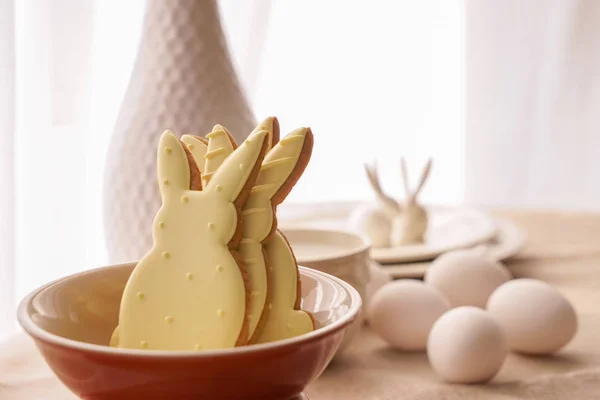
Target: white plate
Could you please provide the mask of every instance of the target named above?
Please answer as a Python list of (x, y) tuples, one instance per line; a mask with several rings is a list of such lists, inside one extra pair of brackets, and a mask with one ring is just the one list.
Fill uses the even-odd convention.
[[(526, 237), (524, 232), (516, 225), (506, 220), (497, 220), (498, 231), (497, 235), (493, 239), (486, 243), (475, 247), (482, 247), (484, 252), (497, 261), (505, 261), (519, 253), (525, 242)], [(416, 263), (392, 264), (381, 266), (381, 268), (387, 272), (395, 279), (423, 278), (431, 262), (420, 262)]]
[[(419, 245), (401, 246), (390, 248), (373, 248), (371, 252), (372, 259), (382, 264), (401, 263), (430, 260), (445, 252), (462, 248), (468, 248), (491, 240), (496, 234), (497, 228), (493, 219), (484, 212), (474, 209), (458, 207), (426, 206), (429, 214), (430, 224), (425, 243)], [(349, 215), (360, 203), (348, 202), (346, 203), (325, 203), (310, 205), (282, 205), (278, 210), (278, 218), (281, 227), (298, 227), (331, 228), (354, 230), (349, 224)]]
[(372, 258), (381, 264), (397, 263), (430, 260), (446, 252), (463, 248), (469, 248), (488, 241), (496, 235), (497, 229), (494, 220), (485, 213), (475, 209), (463, 208), (427, 207), (429, 218), (429, 225), (424, 244), (400, 246), (388, 248), (373, 248), (371, 252)]

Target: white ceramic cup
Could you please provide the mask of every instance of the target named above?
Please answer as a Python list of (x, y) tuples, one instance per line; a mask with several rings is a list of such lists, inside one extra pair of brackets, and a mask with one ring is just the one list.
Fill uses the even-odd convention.
[[(339, 230), (300, 227), (282, 229), (292, 248), (298, 264), (303, 266), (322, 271), (342, 279), (354, 287), (361, 296), (363, 303), (363, 310), (366, 310), (368, 300), (367, 295), (367, 285), (370, 279), (370, 250), (371, 246), (368, 239), (353, 232)], [(362, 325), (364, 312), (348, 331), (340, 347), (340, 352), (346, 349)]]

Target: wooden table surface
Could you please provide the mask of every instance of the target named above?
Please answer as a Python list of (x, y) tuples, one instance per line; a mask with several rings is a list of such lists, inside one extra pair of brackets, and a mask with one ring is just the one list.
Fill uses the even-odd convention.
[[(600, 399), (600, 214), (520, 211), (496, 211), (498, 215), (512, 220), (524, 228), (528, 235), (527, 244), (522, 252), (506, 264), (516, 277), (527, 277), (544, 280), (559, 289), (575, 305), (579, 320), (579, 330), (573, 341), (556, 355), (549, 357), (528, 357), (511, 354), (497, 377), (488, 385), (448, 385), (440, 382), (431, 369), (424, 353), (402, 353), (389, 348), (366, 327), (359, 334), (348, 351), (335, 359), (321, 377), (307, 389), (310, 400), (384, 400), (407, 399), (564, 399), (575, 400)], [(36, 400), (43, 399), (61, 400), (74, 398), (56, 379), (48, 369), (27, 337), (20, 335), (0, 347), (0, 399)]]
[(528, 357), (511, 354), (497, 377), (488, 385), (449, 385), (441, 383), (430, 367), (424, 353), (410, 354), (392, 350), (366, 327), (362, 331), (347, 353), (335, 360), (308, 392), (313, 399), (371, 399), (375, 400), (414, 399), (600, 399), (600, 214), (514, 211), (496, 211), (495, 215), (507, 218), (521, 226), (527, 233), (527, 244), (519, 255), (506, 263), (515, 277), (526, 277), (544, 280), (559, 289), (575, 306), (579, 320), (579, 330), (574, 340), (556, 355), (549, 357)]

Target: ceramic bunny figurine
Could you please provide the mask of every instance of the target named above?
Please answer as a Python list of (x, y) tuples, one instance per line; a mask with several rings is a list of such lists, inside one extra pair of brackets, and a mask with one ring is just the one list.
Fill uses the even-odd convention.
[(370, 237), (373, 247), (380, 248), (406, 245), (422, 243), (428, 227), (428, 216), (426, 211), (418, 202), (418, 195), (422, 190), (431, 170), (432, 160), (428, 160), (421, 174), (419, 182), (415, 189), (411, 190), (409, 182), (406, 161), (402, 157), (401, 164), (402, 175), (406, 199), (404, 204), (398, 202), (383, 191), (378, 177), (377, 168), (365, 165), (366, 172), (369, 182), (376, 194), (378, 200), (377, 204), (363, 206), (354, 211), (349, 221), (353, 227)]

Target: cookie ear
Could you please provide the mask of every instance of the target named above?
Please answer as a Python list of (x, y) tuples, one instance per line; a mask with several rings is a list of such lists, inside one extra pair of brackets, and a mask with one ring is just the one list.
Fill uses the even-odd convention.
[(203, 138), (198, 136), (188, 135), (183, 135), (180, 140), (186, 145), (188, 149), (192, 154), (200, 173), (204, 173), (205, 158), (204, 158), (207, 152), (208, 144), (207, 140)]
[(182, 143), (170, 130), (166, 130), (160, 138), (157, 153), (157, 174), (160, 191), (163, 201), (171, 193), (176, 193), (190, 189), (190, 167), (188, 159)]
[(219, 191), (225, 196), (228, 201), (233, 202), (237, 199), (243, 189), (250, 179), (254, 179), (266, 152), (268, 133), (267, 131), (262, 130), (249, 135), (248, 137), (240, 147), (233, 151), (230, 156), (226, 158), (219, 168), (215, 171), (206, 187), (205, 191)]
[(207, 186), (216, 170), (219, 168), (224, 161), (237, 147), (237, 145), (233, 137), (226, 128), (221, 125), (217, 124), (210, 133), (205, 136), (208, 140), (207, 151), (203, 158), (205, 158), (203, 170), (202, 181), (204, 186)]
[(300, 128), (295, 130), (279, 141), (265, 157), (255, 184), (254, 191), (263, 191), (265, 195), (271, 199), (272, 204), (276, 205), (282, 202), (292, 189), (295, 182), (301, 175), (304, 171), (310, 159), (313, 146), (313, 136), (310, 128)]
[(261, 130), (267, 130), (270, 134), (268, 149), (269, 150), (276, 145), (279, 141), (280, 135), (280, 131), (278, 119), (274, 115), (266, 118), (260, 123), (257, 126), (252, 133), (257, 132)]

